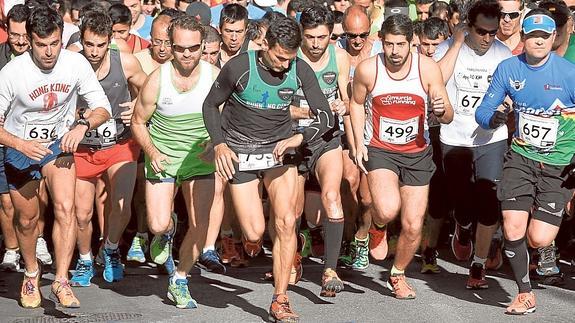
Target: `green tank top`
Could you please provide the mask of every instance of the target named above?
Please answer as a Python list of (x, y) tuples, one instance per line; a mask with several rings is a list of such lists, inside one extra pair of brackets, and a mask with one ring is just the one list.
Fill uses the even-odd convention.
[(298, 87), (296, 68), (296, 60), (292, 60), (290, 69), (283, 82), (278, 85), (270, 85), (262, 80), (257, 70), (257, 51), (248, 50), (249, 64), (249, 75), (248, 82), (245, 89), (241, 93), (235, 92), (231, 95), (241, 104), (249, 108), (264, 110), (272, 109), (275, 110), (284, 110), (289, 108), (292, 98)]
[[(332, 102), (338, 97), (338, 83), (337, 81), (339, 76), (335, 48), (331, 43), (328, 47), (329, 59), (328, 63), (321, 71), (314, 71), (320, 87), (324, 95), (330, 104)], [(293, 100), (294, 105), (301, 107), (308, 107), (304, 94), (301, 88), (297, 90)], [(303, 55), (302, 50), (298, 51), (298, 55), (301, 59)]]

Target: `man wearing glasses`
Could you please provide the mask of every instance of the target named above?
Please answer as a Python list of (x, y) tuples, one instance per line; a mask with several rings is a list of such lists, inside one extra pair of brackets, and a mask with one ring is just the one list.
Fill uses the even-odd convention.
[[(444, 168), (450, 200), (455, 202), (450, 207), (455, 211), (456, 227), (451, 243), (453, 253), (458, 261), (468, 261), (474, 253), (466, 285), (467, 289), (483, 289), (489, 286), (485, 278), (486, 264), (492, 237), (498, 226), (500, 209), (496, 194), (496, 183), (500, 181), (503, 165), (503, 159), (507, 146), (507, 127), (503, 126), (494, 131), (481, 129), (475, 120), (475, 111), (483, 98), (491, 80), (491, 76), (500, 62), (511, 56), (510, 50), (502, 43), (495, 38), (498, 29), (501, 12), (499, 4), (490, 0), (480, 0), (472, 5), (468, 13), (468, 28), (458, 28), (452, 38), (440, 44), (434, 57), (439, 62), (450, 99), (453, 103), (454, 117), (451, 123), (441, 125), (440, 137)], [(477, 222), (475, 241), (473, 241), (473, 222)]]
[(523, 43), (521, 40), (520, 30), (521, 24), (521, 18), (523, 11), (523, 1), (519, 0), (499, 0), (498, 2), (501, 7), (501, 16), (499, 24), (499, 28), (497, 34), (497, 39), (503, 42), (511, 51), (513, 55), (520, 55), (523, 51)]
[(517, 125), (510, 148), (507, 152), (501, 181), (498, 185), (497, 195), (502, 207), (505, 254), (509, 260), (519, 292), (505, 312), (512, 314), (523, 314), (535, 312), (536, 301), (529, 279), (529, 255), (527, 247), (542, 248), (550, 246), (558, 233), (566, 205), (572, 197), (573, 190), (564, 186), (573, 178), (572, 161), (575, 151), (575, 92), (572, 87), (575, 82), (575, 65), (551, 52), (556, 35), (556, 25), (549, 10), (537, 8), (527, 14), (522, 25), (522, 39), (525, 45), (525, 53), (508, 59), (499, 64), (481, 104), (475, 112), (476, 121), (484, 129), (495, 131), (506, 123), (507, 115), (498, 108), (508, 95), (513, 101), (513, 108)]
[[(137, 100), (132, 120), (132, 130), (135, 138), (145, 151), (146, 193), (147, 207), (149, 229), (155, 235), (150, 252), (153, 261), (159, 264), (165, 263), (171, 257), (173, 240), (177, 224), (177, 218), (171, 216), (176, 186), (181, 186), (187, 206), (189, 227), (180, 247), (179, 262), (175, 273), (170, 276), (168, 284), (168, 298), (179, 308), (196, 308), (197, 304), (190, 294), (186, 277), (199, 256), (205, 242), (209, 218), (222, 215), (223, 209), (223, 191), (222, 181), (214, 179), (214, 163), (204, 161), (206, 148), (209, 144), (210, 139), (204, 124), (202, 113), (202, 104), (220, 70), (207, 62), (200, 60), (205, 34), (203, 27), (192, 17), (186, 15), (174, 18), (168, 31), (172, 47), (173, 59), (163, 64), (150, 75)], [(146, 125), (151, 120), (151, 125), (149, 129)], [(154, 248), (155, 240), (159, 248)]]

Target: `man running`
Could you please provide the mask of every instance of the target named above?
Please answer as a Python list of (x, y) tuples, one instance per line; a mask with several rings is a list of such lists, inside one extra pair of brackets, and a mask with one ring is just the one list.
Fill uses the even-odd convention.
[[(214, 164), (203, 161), (209, 158), (204, 152), (209, 144), (209, 137), (203, 122), (201, 104), (205, 99), (218, 73), (218, 69), (200, 59), (205, 33), (203, 27), (191, 16), (180, 16), (173, 20), (168, 31), (174, 59), (163, 64), (150, 75), (138, 98), (132, 120), (132, 130), (135, 138), (146, 154), (146, 193), (148, 221), (149, 229), (155, 236), (151, 244), (150, 254), (153, 261), (159, 264), (165, 263), (171, 255), (173, 240), (177, 224), (177, 217), (171, 217), (176, 188), (180, 185), (185, 199), (188, 213), (188, 230), (179, 249), (179, 262), (175, 273), (169, 278), (168, 291), (168, 298), (175, 303), (177, 308), (196, 308), (197, 304), (189, 292), (187, 276), (201, 252), (206, 239), (206, 231), (210, 217), (219, 216), (223, 213), (223, 185), (219, 178), (214, 178)], [(151, 120), (151, 127), (147, 128), (147, 122)]]
[[(56, 264), (55, 280), (51, 289), (54, 299), (66, 307), (79, 307), (80, 303), (73, 293), (68, 282), (68, 271), (74, 248), (76, 231), (74, 204), (76, 173), (72, 154), (77, 148), (85, 133), (98, 127), (110, 118), (111, 111), (109, 103), (90, 66), (81, 55), (60, 49), (63, 23), (59, 14), (51, 8), (39, 7), (33, 10), (27, 21), (26, 28), (31, 44), (31, 51), (14, 59), (0, 71), (0, 114), (7, 113), (4, 127), (0, 129), (0, 143), (6, 146), (5, 154), (6, 173), (18, 223), (17, 234), (22, 255), (26, 265), (20, 299), (21, 306), (28, 308), (38, 307), (41, 302), (39, 286), (41, 269), (36, 259), (35, 249), (37, 236), (36, 228), (39, 202), (39, 179), (44, 179), (52, 198), (55, 218), (53, 236)], [(75, 107), (78, 94), (84, 99), (93, 112), (85, 118), (75, 121)], [(12, 75), (27, 75), (17, 79)]]
[[(312, 142), (322, 136), (335, 122), (329, 105), (319, 86), (313, 70), (303, 60), (296, 58), (301, 39), (300, 27), (293, 19), (282, 17), (273, 21), (266, 34), (261, 51), (249, 51), (234, 58), (225, 65), (211, 89), (203, 108), (206, 125), (214, 144), (216, 168), (218, 174), (230, 182), (229, 187), (237, 216), (243, 231), (244, 248), (248, 255), (255, 256), (260, 253), (265, 224), (265, 220), (258, 188), (262, 180), (268, 193), (274, 219), (273, 272), (275, 290), (270, 309), (270, 319), (293, 322), (297, 320), (298, 315), (292, 311), (286, 293), (296, 249), (295, 214), (297, 171), (286, 153), (300, 146), (302, 142)], [(289, 109), (293, 96), (301, 86), (312, 112), (316, 117), (303, 133), (292, 135), (292, 125)], [(218, 106), (225, 102), (221, 115)]]
[[(352, 123), (356, 149), (356, 163), (367, 176), (374, 208), (372, 213), (374, 226), (381, 231), (385, 231), (385, 226), (400, 213), (402, 226), (394, 262), (387, 285), (398, 299), (415, 299), (415, 290), (406, 282), (405, 271), (419, 246), (427, 202), (429, 183), (435, 169), (427, 128), (427, 101), (431, 102), (431, 110), (440, 123), (450, 123), (453, 117), (453, 111), (449, 102), (439, 67), (431, 58), (410, 52), (413, 29), (411, 21), (407, 16), (399, 14), (387, 18), (382, 25), (380, 35), (383, 43), (384, 53), (365, 60), (356, 68), (353, 86), (353, 94), (350, 104)], [(371, 107), (368, 111), (367, 123), (364, 105), (368, 96), (371, 100)]]
[(512, 99), (516, 123), (516, 128), (510, 148), (505, 157), (502, 179), (498, 186), (497, 194), (503, 212), (504, 249), (513, 271), (519, 292), (506, 310), (507, 314), (523, 314), (535, 312), (536, 300), (530, 285), (528, 244), (534, 248), (546, 248), (550, 246), (558, 233), (565, 207), (572, 197), (573, 191), (564, 187), (564, 181), (575, 151), (575, 92), (573, 86), (575, 79), (575, 65), (551, 52), (556, 35), (556, 25), (549, 11), (538, 8), (530, 11), (522, 23), (522, 40), (524, 44), (524, 53), (506, 60), (499, 65), (483, 100), (475, 113), (476, 122), (484, 129), (496, 129), (506, 123), (508, 110), (500, 111), (499, 107), (507, 95)]

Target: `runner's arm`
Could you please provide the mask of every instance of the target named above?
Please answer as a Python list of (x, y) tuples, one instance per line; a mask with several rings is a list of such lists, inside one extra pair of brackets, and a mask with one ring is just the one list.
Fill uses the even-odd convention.
[(508, 92), (504, 80), (505, 79), (503, 70), (500, 64), (495, 71), (491, 82), (486, 93), (483, 97), (482, 101), (475, 113), (475, 121), (484, 129), (491, 129), (491, 120), (497, 109), (504, 101)]
[(440, 69), (437, 63), (430, 58), (420, 55), (422, 70), (427, 72), (422, 76), (428, 85), (428, 96), (430, 99), (433, 113), (440, 123), (447, 124), (453, 120), (453, 108), (450, 102)]
[(309, 65), (302, 60), (297, 59), (296, 66), (298, 79), (301, 80), (301, 87), (310, 108), (315, 117), (314, 121), (309, 126), (304, 129), (303, 136), (303, 141), (308, 142), (320, 137), (326, 132), (334, 126), (334, 121), (335, 119), (328, 102), (320, 87), (314, 72)]
[(219, 107), (225, 102), (227, 101), (233, 92), (235, 86), (233, 78), (233, 73), (230, 64), (225, 64), (212, 86), (203, 104), (202, 111), (205, 125), (214, 146), (225, 143), (221, 122), (221, 115)]
[(350, 64), (350, 58), (346, 51), (340, 48), (336, 48), (336, 54), (338, 70), (338, 86), (339, 96), (340, 100), (344, 103), (346, 107), (346, 111), (345, 115), (349, 115), (350, 111), (349, 104), (350, 104), (350, 100), (347, 89), (349, 85)]
[(159, 80), (160, 70), (156, 69), (147, 79), (136, 101), (131, 121), (131, 130), (134, 138), (149, 157), (159, 152), (153, 144), (146, 125), (155, 111), (156, 109), (156, 100), (159, 90)]
[(364, 61), (357, 66), (354, 74), (354, 78), (352, 86), (352, 95), (350, 99), (350, 121), (353, 134), (353, 144), (356, 149), (363, 145), (364, 130), (365, 124), (365, 108), (364, 106), (370, 89), (373, 85), (372, 78), (375, 79), (374, 73), (369, 73), (368, 69), (374, 69), (373, 59), (369, 59)]
[[(442, 75), (443, 83), (447, 84), (453, 73), (458, 56), (460, 50), (463, 44), (465, 36), (460, 34), (462, 30), (457, 30), (451, 39), (446, 40), (441, 44), (433, 58), (438, 64), (440, 68)], [(440, 51), (439, 49), (445, 48), (446, 46), (448, 51)]]
[(96, 128), (108, 120), (112, 114), (111, 107), (107, 97), (96, 76), (87, 60), (82, 60), (77, 64), (78, 74), (78, 94), (87, 104), (88, 108), (92, 110), (90, 114), (86, 119), (90, 124), (90, 128), (85, 131), (88, 131)]

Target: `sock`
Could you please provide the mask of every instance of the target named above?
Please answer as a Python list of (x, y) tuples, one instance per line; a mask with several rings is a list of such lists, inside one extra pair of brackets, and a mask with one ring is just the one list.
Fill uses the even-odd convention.
[(465, 226), (461, 225), (460, 225), (462, 229), (469, 230), (471, 229), (472, 223), (470, 222), (469, 224)]
[(101, 235), (98, 240), (101, 241), (104, 239)]
[(29, 273), (26, 269), (24, 273), (26, 277), (31, 278), (33, 278), (37, 276), (39, 272), (38, 268), (37, 270), (31, 273)]
[(148, 232), (146, 232), (140, 233), (142, 232), (137, 232), (136, 236), (137, 236), (144, 239), (144, 240), (148, 240)]
[(337, 267), (337, 262), (340, 252), (341, 245), (344, 227), (344, 217), (337, 219), (332, 219), (328, 218), (324, 221), (325, 243), (324, 247), (325, 249), (325, 262), (324, 269), (330, 268), (335, 270)]
[(377, 229), (382, 230), (380, 229), (384, 229), (386, 225), (385, 224), (381, 225), (377, 223), (374, 221), (373, 223), (376, 228)]
[(481, 264), (484, 268), (485, 266), (485, 265), (487, 258), (480, 258), (476, 255), (475, 254), (472, 262), (472, 266), (475, 263)]
[(220, 233), (220, 237), (232, 237), (233, 235), (233, 230), (231, 229), (227, 230), (221, 230)]
[(356, 241), (358, 245), (366, 245), (368, 242), (369, 236), (369, 235), (365, 237), (367, 238), (361, 239), (356, 237), (358, 236), (354, 236), (355, 243)]
[(176, 284), (174, 283), (179, 279), (185, 279), (187, 278), (186, 275), (181, 276), (183, 275), (178, 274), (177, 270), (172, 277), (170, 279), (172, 284)]
[(390, 276), (400, 275), (404, 275), (404, 270), (400, 270), (395, 267), (395, 265), (393, 265), (390, 273), (392, 275)]
[(92, 261), (93, 257), (92, 258), (92, 254), (90, 250), (87, 254), (81, 254), (81, 253), (79, 254), (80, 260), (87, 261)]
[(108, 239), (110, 238), (106, 238), (104, 246), (104, 248), (110, 250), (114, 250), (118, 249), (118, 242), (114, 243), (113, 243)]
[(316, 225), (313, 224), (308, 221), (306, 221), (307, 223), (307, 225), (309, 229), (313, 229), (316, 228)]
[(505, 253), (511, 265), (515, 279), (519, 289), (519, 293), (531, 292), (531, 287), (528, 270), (529, 264), (529, 256), (525, 237), (518, 240), (512, 241), (505, 239), (505, 246), (504, 244)]
[(205, 252), (212, 250), (210, 251), (215, 251), (215, 246), (213, 245), (209, 246), (207, 246), (203, 248), (202, 253), (207, 253)]

